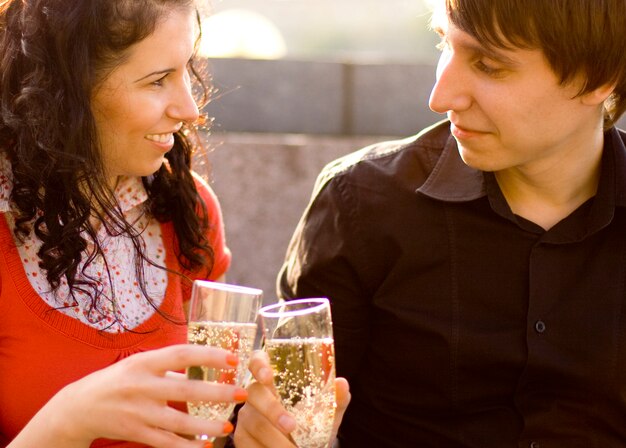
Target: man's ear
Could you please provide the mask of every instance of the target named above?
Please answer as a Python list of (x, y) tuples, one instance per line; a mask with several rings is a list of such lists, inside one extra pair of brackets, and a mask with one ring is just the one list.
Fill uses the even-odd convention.
[(582, 103), (591, 106), (596, 106), (604, 103), (609, 97), (613, 92), (616, 86), (615, 82), (601, 86), (595, 89), (580, 96)]

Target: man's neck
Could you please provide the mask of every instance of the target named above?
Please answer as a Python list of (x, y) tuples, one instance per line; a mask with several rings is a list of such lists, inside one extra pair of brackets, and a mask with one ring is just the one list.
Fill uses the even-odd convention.
[(566, 158), (561, 157), (560, 160), (544, 161), (543, 165), (537, 165), (530, 167), (517, 167), (496, 172), (495, 176), (499, 186), (507, 202), (515, 214), (533, 222), (547, 230), (568, 216), (590, 198), (595, 196), (599, 180), (603, 143), (602, 133), (582, 151), (574, 151)]

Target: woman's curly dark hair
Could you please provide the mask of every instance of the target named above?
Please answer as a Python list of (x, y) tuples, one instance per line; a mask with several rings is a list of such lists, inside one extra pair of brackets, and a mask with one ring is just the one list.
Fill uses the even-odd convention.
[[(53, 289), (58, 288), (62, 279), (66, 280), (71, 291), (78, 288), (88, 291), (95, 302), (93, 283), (81, 277), (78, 268), (82, 257), (88, 263), (102, 252), (89, 216), (98, 216), (111, 234), (125, 234), (133, 239), (137, 254), (135, 266), (139, 279), (143, 281), (143, 266), (146, 261), (140, 235), (124, 218), (105, 179), (103, 164), (90, 103), (92, 92), (113, 69), (124, 61), (130, 47), (150, 35), (164, 15), (178, 8), (195, 8), (194, 0), (9, 0), (0, 2), (0, 151), (5, 151), (12, 166), (13, 178), (12, 206), (14, 210), (16, 237), (21, 240), (32, 232), (43, 242), (39, 251), (40, 265)], [(143, 179), (149, 198), (150, 213), (161, 222), (172, 221), (177, 240), (179, 262), (186, 270), (205, 268), (208, 275), (213, 265), (213, 251), (205, 236), (208, 225), (206, 209), (198, 194), (190, 169), (193, 152), (202, 145), (194, 124), (185, 124), (176, 135), (173, 149), (166, 155), (167, 161), (155, 174)], [(195, 80), (194, 93), (201, 93), (198, 102), (201, 108), (208, 98), (209, 88), (203, 83), (198, 70), (190, 63)], [(88, 237), (95, 245), (95, 250), (87, 253)]]

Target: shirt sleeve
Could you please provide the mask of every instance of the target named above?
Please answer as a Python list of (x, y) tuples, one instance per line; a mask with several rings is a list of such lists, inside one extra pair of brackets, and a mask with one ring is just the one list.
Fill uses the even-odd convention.
[(212, 269), (208, 279), (211, 280), (216, 280), (223, 276), (230, 266), (232, 257), (230, 249), (227, 247), (222, 213), (219, 201), (215, 193), (211, 188), (198, 174), (194, 173), (194, 178), (199, 195), (206, 207), (209, 224), (207, 238), (214, 252), (214, 260)]
[(346, 185), (338, 177), (327, 181), (323, 172), (318, 179), (313, 196), (296, 229), (289, 246), (285, 262), (278, 277), (278, 295), (285, 300), (309, 297), (326, 297), (330, 299), (335, 343), (337, 374), (351, 381), (358, 372), (362, 362), (370, 332), (369, 313), (371, 292), (367, 288), (367, 266), (362, 262), (366, 259), (360, 239), (358, 226), (354, 219), (358, 204)]

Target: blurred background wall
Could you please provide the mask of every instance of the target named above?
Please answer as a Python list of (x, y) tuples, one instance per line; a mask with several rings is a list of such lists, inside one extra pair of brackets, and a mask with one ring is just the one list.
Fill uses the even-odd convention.
[(205, 110), (214, 120), (208, 139), (210, 151), (197, 159), (196, 169), (206, 176), (221, 200), (226, 228), (227, 242), (233, 253), (233, 264), (227, 276), (228, 282), (263, 288), (266, 303), (275, 302), (275, 280), (292, 233), (308, 201), (315, 178), (324, 165), (334, 159), (374, 142), (408, 136), (443, 118), (427, 109), (428, 97), (435, 78), (437, 36), (428, 29), (429, 0), (212, 0), (211, 15), (204, 21), (201, 54), (208, 59), (214, 90), (213, 100)]

